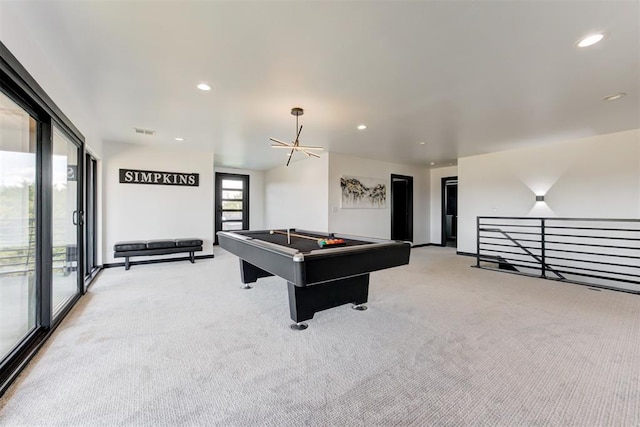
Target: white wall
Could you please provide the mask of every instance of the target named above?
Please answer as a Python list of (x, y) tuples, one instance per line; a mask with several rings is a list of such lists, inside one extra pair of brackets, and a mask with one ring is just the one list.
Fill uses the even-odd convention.
[[(390, 193), (390, 174), (404, 175), (413, 177), (414, 210), (413, 215), (414, 221), (413, 226), (414, 244), (424, 244), (429, 243), (429, 225), (430, 221), (429, 208), (429, 170), (425, 168), (359, 158), (336, 153), (329, 153), (329, 174), (328, 178), (329, 210), (329, 228), (331, 232), (380, 238), (389, 239), (391, 234)], [(388, 191), (386, 209), (341, 209), (341, 196), (340, 179), (343, 175), (377, 178), (381, 178), (386, 182)]]
[(60, 45), (40, 22), (33, 21), (42, 14), (33, 13), (38, 7), (38, 2), (18, 1), (0, 1), (0, 39), (3, 43), (60, 109), (71, 121), (85, 137), (86, 143), (99, 158), (102, 154), (103, 142), (98, 136), (99, 135), (91, 105), (85, 105), (79, 84), (82, 79), (75, 64), (64, 60), (66, 56), (65, 46)]
[[(91, 107), (82, 101), (81, 89), (77, 84), (80, 80), (74, 73), (78, 72), (73, 62), (63, 60), (64, 46), (59, 46), (43, 26), (33, 20), (35, 15), (30, 11), (38, 7), (37, 2), (13, 2), (3, 1), (0, 5), (0, 39), (3, 43), (44, 91), (85, 137), (85, 147), (98, 159), (102, 158), (103, 142), (99, 134)], [(99, 263), (103, 259), (102, 250), (103, 246), (102, 229), (102, 198), (101, 177), (98, 176), (97, 244), (98, 248), (97, 258)]]
[[(528, 216), (604, 218), (640, 218), (640, 129), (606, 135), (561, 142), (551, 145), (462, 158), (458, 159), (458, 215), (458, 251), (476, 253), (476, 216)], [(535, 199), (536, 194), (545, 196), (545, 202), (536, 204)]]
[(216, 173), (227, 173), (234, 174), (249, 175), (249, 229), (253, 230), (264, 229), (265, 227), (265, 221), (264, 214), (265, 206), (264, 197), (265, 193), (264, 178), (265, 174), (264, 171), (259, 171), (243, 169), (217, 167), (213, 168)]
[(311, 158), (291, 162), (289, 166), (283, 166), (272, 169), (265, 172), (265, 225), (267, 229), (282, 228), (294, 228), (325, 232), (329, 231), (329, 226), (327, 214), (328, 186), (328, 168), (329, 154), (324, 154), (319, 159)]
[(431, 218), (430, 235), (430, 243), (440, 245), (442, 241), (442, 183), (441, 179), (447, 177), (455, 177), (458, 173), (458, 166), (452, 166), (450, 167), (446, 167), (431, 169), (430, 174), (430, 214)]
[[(104, 234), (103, 259), (104, 263), (122, 262), (121, 258), (113, 259), (113, 246), (117, 241), (196, 237), (204, 240), (204, 251), (195, 255), (211, 254), (214, 234), (214, 188), (213, 153), (207, 152), (191, 151), (129, 144), (111, 143), (104, 146), (103, 173), (104, 197), (106, 202), (103, 207), (103, 230)], [(161, 185), (119, 184), (119, 168), (170, 172), (199, 173), (199, 187), (192, 187)]]

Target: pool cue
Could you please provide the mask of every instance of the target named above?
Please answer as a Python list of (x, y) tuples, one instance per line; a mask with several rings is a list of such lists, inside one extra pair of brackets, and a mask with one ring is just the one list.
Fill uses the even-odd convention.
[(290, 230), (291, 229), (287, 228), (287, 242), (290, 246), (291, 243), (290, 238)]
[[(298, 234), (294, 233), (288, 233), (288, 235), (296, 237), (303, 238), (316, 241), (316, 242), (322, 238), (315, 238)], [(272, 230), (271, 229), (270, 234), (274, 234), (276, 233), (281, 234), (285, 234), (285, 232), (277, 230)]]

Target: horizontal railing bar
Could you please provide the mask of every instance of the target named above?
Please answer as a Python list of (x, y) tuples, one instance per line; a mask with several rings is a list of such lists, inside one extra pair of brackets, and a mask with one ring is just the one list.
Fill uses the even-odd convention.
[(588, 239), (607, 239), (612, 240), (635, 241), (640, 241), (640, 238), (628, 238), (622, 237), (600, 236), (596, 236), (578, 235), (562, 234), (546, 233), (546, 236), (565, 237), (583, 238)]
[[(530, 257), (532, 256), (526, 253), (519, 253), (507, 251), (497, 250), (492, 249), (488, 249), (484, 248), (486, 249), (482, 249), (486, 252), (501, 253), (505, 254), (518, 255)], [(541, 255), (537, 255), (535, 256), (539, 256)]]
[(572, 258), (566, 258), (550, 256), (546, 255), (546, 259), (552, 259), (564, 261), (579, 262), (587, 263), (592, 264), (605, 265), (623, 267), (636, 268), (640, 269), (640, 265), (631, 265), (615, 263), (611, 263), (602, 261), (594, 260), (584, 260)]
[(541, 270), (541, 268), (540, 264), (526, 264), (526, 261), (518, 260), (512, 260), (506, 259), (501, 262), (499, 261), (494, 261), (487, 259), (482, 259), (479, 261), (483, 262), (487, 262), (500, 264), (504, 264), (515, 267), (527, 268), (535, 270)]
[(530, 221), (534, 220), (557, 221), (585, 221), (616, 222), (639, 222), (640, 224), (640, 219), (630, 218), (569, 218), (547, 217), (512, 217), (490, 216), (480, 216), (479, 219), (499, 219), (526, 220)]
[(540, 270), (540, 265), (541, 264), (537, 263), (530, 262), (534, 264), (531, 265), (525, 264), (517, 264), (521, 262), (525, 263), (528, 261), (514, 259), (504, 258), (502, 260), (494, 259), (486, 259), (480, 258), (480, 261), (483, 262), (502, 263), (506, 263), (512, 266), (517, 266), (535, 269)]
[(520, 248), (537, 250), (541, 250), (541, 246), (535, 247), (519, 245), (512, 244), (514, 245), (509, 245), (498, 243), (488, 242), (484, 241), (480, 241), (480, 245), (489, 245), (502, 247), (515, 248)]
[(539, 243), (543, 242), (541, 240), (521, 239), (516, 239), (504, 237), (498, 237), (484, 236), (480, 236), (481, 238), (490, 239), (501, 240), (505, 240), (521, 242), (530, 242)]
[(480, 224), (481, 226), (488, 227), (510, 227), (529, 228), (536, 228), (540, 229), (542, 225), (538, 225), (518, 224), (495, 224), (492, 223), (488, 224)]
[(553, 252), (572, 253), (586, 255), (593, 255), (600, 256), (613, 257), (633, 259), (639, 259), (640, 261), (640, 256), (622, 255), (611, 254), (603, 253), (588, 252), (557, 249), (546, 248), (546, 252)]
[(527, 257), (530, 259), (524, 259), (507, 256), (510, 255), (520, 255), (518, 254), (500, 254), (496, 255), (484, 254), (480, 254), (480, 258), (492, 259), (497, 260), (494, 262), (507, 261), (518, 261), (526, 263), (531, 263), (535, 265), (540, 265), (540, 261)]
[(609, 280), (619, 282), (635, 284), (640, 285), (640, 281), (636, 281), (624, 279), (614, 278), (603, 276), (587, 274), (578, 273), (578, 272), (559, 270), (553, 270), (565, 274), (574, 275), (584, 277), (594, 278), (596, 279)]
[[(478, 268), (500, 272), (507, 272), (510, 274), (514, 274), (529, 277), (535, 278), (539, 278), (543, 277), (539, 274), (536, 274), (518, 271), (510, 271), (494, 267), (486, 266), (478, 266)], [(562, 281), (561, 279), (552, 278), (553, 280), (557, 280)]]
[(31, 255), (24, 255), (6, 256), (1, 256), (0, 254), (0, 261), (4, 260), (13, 259), (14, 259), (35, 258), (36, 254), (35, 253)]
[(538, 217), (514, 217), (494, 216), (480, 216), (477, 218), (482, 219), (495, 219), (506, 220), (504, 219), (511, 220), (526, 220), (531, 221), (538, 220), (538, 221), (542, 218)]
[[(615, 246), (609, 245), (601, 245), (581, 243), (565, 242), (550, 241), (546, 241), (546, 245), (547, 244), (571, 245), (577, 246), (600, 247), (602, 248), (615, 249), (640, 250), (640, 246), (638, 247)], [(551, 248), (547, 247), (547, 250), (554, 250)]]
[(506, 234), (513, 234), (530, 235), (541, 236), (541, 233), (524, 232), (514, 231), (504, 231), (500, 229), (480, 229), (479, 231), (483, 232), (488, 232)]
[(635, 232), (640, 232), (640, 228), (638, 229), (633, 229), (613, 228), (609, 228), (587, 227), (581, 227), (575, 226), (577, 227), (559, 226), (545, 226), (546, 229), (562, 229), (585, 230), (589, 230), (608, 231), (612, 231)]
[[(626, 273), (620, 272), (616, 272), (603, 270), (599, 270), (587, 268), (579, 267), (574, 267), (563, 265), (553, 264), (547, 263), (547, 265), (566, 269), (569, 268), (573, 268), (578, 269), (582, 271), (588, 271), (606, 274), (613, 274), (631, 277), (640, 279), (640, 275)], [(554, 271), (559, 271), (559, 269), (554, 267)]]

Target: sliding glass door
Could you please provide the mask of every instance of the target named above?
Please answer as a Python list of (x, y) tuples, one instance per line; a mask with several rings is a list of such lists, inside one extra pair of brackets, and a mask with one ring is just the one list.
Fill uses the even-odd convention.
[(52, 274), (52, 304), (54, 319), (70, 300), (80, 292), (79, 261), (78, 245), (80, 228), (83, 220), (83, 213), (80, 208), (78, 187), (79, 177), (79, 169), (80, 149), (74, 142), (54, 126), (53, 138), (52, 175)]
[(78, 299), (82, 289), (84, 264), (83, 235), (83, 183), (84, 137), (0, 41), (0, 396), (5, 391)]
[(35, 328), (37, 319), (36, 280), (35, 268), (38, 249), (35, 226), (36, 186), (36, 161), (37, 121), (29, 114), (0, 91), (0, 362)]

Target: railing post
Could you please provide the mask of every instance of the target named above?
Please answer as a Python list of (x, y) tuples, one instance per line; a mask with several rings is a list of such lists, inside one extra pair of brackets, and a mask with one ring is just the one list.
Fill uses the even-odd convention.
[(478, 215), (476, 219), (477, 225), (477, 241), (476, 260), (476, 267), (480, 267), (480, 218)]
[(546, 278), (546, 268), (545, 247), (545, 243), (546, 239), (545, 232), (545, 218), (541, 218), (541, 276), (542, 278)]

